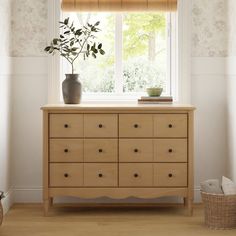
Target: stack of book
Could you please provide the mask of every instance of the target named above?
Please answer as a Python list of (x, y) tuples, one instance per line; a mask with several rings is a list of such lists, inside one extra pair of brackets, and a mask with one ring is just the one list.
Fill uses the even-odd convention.
[(173, 97), (171, 96), (164, 96), (156, 97), (145, 96), (141, 97), (139, 100), (138, 98), (138, 103), (141, 104), (172, 104), (173, 102)]

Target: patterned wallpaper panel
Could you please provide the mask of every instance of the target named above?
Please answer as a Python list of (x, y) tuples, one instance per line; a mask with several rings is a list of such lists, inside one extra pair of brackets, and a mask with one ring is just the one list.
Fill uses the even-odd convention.
[(226, 5), (227, 0), (193, 0), (192, 17), (192, 56), (197, 57), (223, 57), (227, 56), (227, 25), (226, 21), (227, 11), (227, 3)]
[(1, 35), (0, 52), (0, 56), (10, 56), (10, 48), (11, 44), (10, 40), (11, 36), (11, 28), (10, 23), (11, 15), (10, 2), (6, 0), (0, 0), (0, 14), (1, 18), (0, 23)]
[(11, 52), (12, 56), (26, 57), (35, 56), (45, 56), (43, 49), (45, 47), (47, 40), (47, 0), (12, 0), (14, 4), (12, 8), (12, 50)]
[(236, 56), (236, 0), (227, 0), (228, 2), (228, 21), (228, 41), (227, 39), (228, 47), (228, 56)]
[[(192, 57), (224, 57), (228, 55), (227, 46), (227, 7), (228, 1), (236, 2), (236, 0), (193, 0), (192, 17)], [(29, 56), (45, 56), (43, 49), (46, 43), (47, 37), (47, 0), (11, 0), (14, 1), (14, 6), (12, 10), (12, 56), (26, 57)], [(231, 34), (236, 34), (235, 27), (231, 27)], [(230, 44), (231, 51), (236, 49), (233, 49), (232, 42)]]

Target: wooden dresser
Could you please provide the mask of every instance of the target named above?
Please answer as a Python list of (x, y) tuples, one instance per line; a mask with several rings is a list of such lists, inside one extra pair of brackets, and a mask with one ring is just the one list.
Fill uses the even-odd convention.
[(74, 196), (85, 198), (109, 197), (113, 199), (121, 199), (129, 197), (134, 197), (150, 199), (165, 196), (179, 196), (184, 198), (184, 204), (188, 210), (189, 214), (192, 214), (193, 190), (193, 115), (194, 107), (187, 105), (105, 105), (92, 104), (94, 105), (48, 105), (43, 107), (43, 137), (44, 141), (43, 176), (43, 195), (45, 214), (47, 214), (55, 196)]

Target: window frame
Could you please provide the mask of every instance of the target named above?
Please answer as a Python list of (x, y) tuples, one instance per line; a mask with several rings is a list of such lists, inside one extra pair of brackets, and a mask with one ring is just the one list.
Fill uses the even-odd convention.
[[(190, 55), (191, 47), (191, 36), (190, 32), (191, 16), (190, 12), (191, 10), (191, 0), (178, 0), (178, 12), (175, 14), (171, 14), (171, 20), (168, 21), (168, 29), (171, 33), (169, 52), (171, 54), (170, 61), (171, 67), (169, 71), (171, 80), (170, 84), (171, 88), (170, 87), (171, 94), (174, 98), (175, 101), (183, 103), (190, 103), (191, 85), (190, 69), (191, 63), (191, 53)], [(62, 67), (60, 66), (61, 60), (59, 55), (55, 55), (54, 57), (48, 57), (48, 103), (61, 103), (61, 76), (63, 76)], [(113, 94), (105, 94), (100, 93), (98, 94), (91, 94), (83, 97), (83, 103), (95, 103), (136, 102), (137, 96), (144, 95), (141, 93), (132, 93), (132, 97), (130, 93), (120, 94), (119, 93)], [(49, 12), (48, 16), (48, 42), (56, 35), (59, 35), (59, 27), (58, 23), (61, 17), (61, 8), (60, 1), (56, 0), (48, 1), (48, 8)], [(117, 86), (123, 89), (121, 79), (122, 73), (114, 76), (120, 79), (116, 80)], [(116, 48), (116, 52), (121, 51), (120, 48)]]

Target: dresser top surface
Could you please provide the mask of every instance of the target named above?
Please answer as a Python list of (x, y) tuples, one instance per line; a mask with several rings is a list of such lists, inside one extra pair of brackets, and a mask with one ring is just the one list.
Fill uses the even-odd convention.
[(55, 104), (48, 104), (44, 106), (41, 108), (42, 110), (55, 111), (71, 111), (69, 110), (77, 111), (75, 110), (82, 111), (89, 111), (93, 110), (94, 111), (98, 110), (99, 111), (103, 110), (114, 111), (124, 110), (129, 111), (163, 111), (167, 110), (176, 111), (190, 111), (195, 110), (195, 107), (191, 105), (187, 104), (180, 104), (176, 103), (170, 104), (142, 104), (132, 103), (129, 103), (125, 104), (81, 104), (75, 105)]

